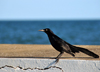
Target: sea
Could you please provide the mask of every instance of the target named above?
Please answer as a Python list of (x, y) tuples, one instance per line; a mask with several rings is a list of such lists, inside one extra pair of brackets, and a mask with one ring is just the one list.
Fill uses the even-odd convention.
[(48, 20), (40, 21), (42, 20), (38, 21), (40, 20), (36, 21), (0, 21), (0, 44), (50, 44), (49, 40), (47, 35), (43, 32), (37, 31), (41, 29), (49, 28), (58, 36), (67, 42), (73, 45), (100, 45), (100, 20)]

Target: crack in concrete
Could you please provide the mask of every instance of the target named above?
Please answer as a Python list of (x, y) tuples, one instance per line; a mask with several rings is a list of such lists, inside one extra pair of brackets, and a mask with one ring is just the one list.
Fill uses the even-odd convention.
[(45, 68), (36, 68), (38, 67), (33, 68), (27, 67), (29, 68), (24, 68), (20, 66), (15, 66), (17, 67), (6, 65), (1, 67), (0, 68), (1, 69), (6, 67), (16, 69), (18, 68), (24, 70), (29, 70), (27, 69), (34, 70), (34, 69), (41, 70), (47, 70), (51, 68), (56, 68), (62, 71), (63, 72), (64, 72), (62, 68), (56, 66), (52, 66)]
[(100, 70), (100, 68), (97, 66), (95, 62), (94, 63), (95, 67), (99, 70)]

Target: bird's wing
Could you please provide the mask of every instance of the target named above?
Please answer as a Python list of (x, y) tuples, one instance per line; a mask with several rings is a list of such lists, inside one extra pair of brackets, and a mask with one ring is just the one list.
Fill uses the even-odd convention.
[(64, 42), (62, 42), (62, 47), (64, 50), (64, 51), (68, 52), (72, 52), (69, 46), (67, 46), (69, 45)]
[(68, 44), (63, 40), (57, 36), (55, 37), (54, 38), (54, 39), (57, 43), (58, 44), (62, 47), (65, 52), (71, 52), (71, 50)]

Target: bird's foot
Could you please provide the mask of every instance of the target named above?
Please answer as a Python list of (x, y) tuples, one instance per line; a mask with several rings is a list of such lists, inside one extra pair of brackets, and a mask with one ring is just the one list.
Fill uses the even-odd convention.
[(55, 64), (57, 64), (59, 60), (60, 59), (56, 59)]
[(55, 62), (55, 64), (57, 64), (59, 60), (59, 58), (55, 57), (57, 58), (49, 58), (52, 59), (56, 59)]
[(55, 59), (60, 59), (57, 57), (55, 57)]

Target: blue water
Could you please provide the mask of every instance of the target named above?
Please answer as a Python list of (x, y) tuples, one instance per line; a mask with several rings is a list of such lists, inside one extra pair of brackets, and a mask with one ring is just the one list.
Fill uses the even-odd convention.
[(50, 28), (53, 32), (64, 40), (72, 44), (77, 45), (100, 45), (100, 20), (95, 20), (91, 21), (85, 20), (87, 21), (83, 20), (85, 21), (0, 21), (0, 44), (50, 44), (50, 43), (46, 34), (42, 32), (39, 32), (38, 30), (46, 28)]

